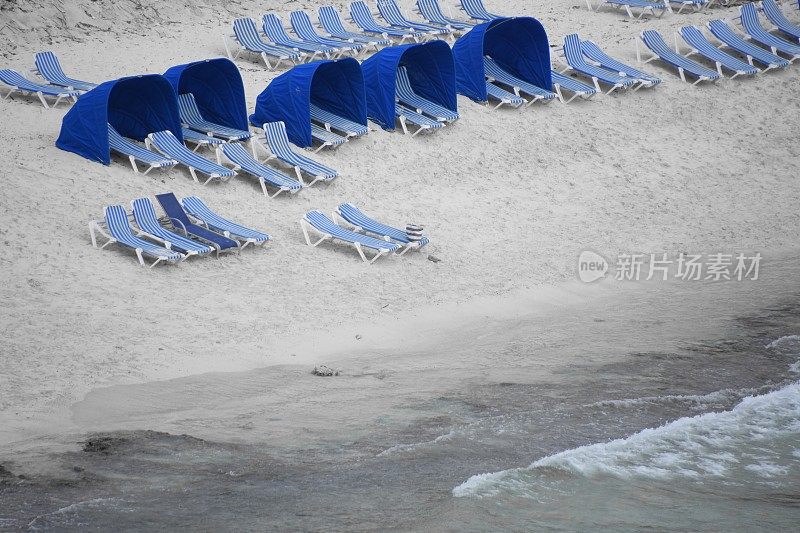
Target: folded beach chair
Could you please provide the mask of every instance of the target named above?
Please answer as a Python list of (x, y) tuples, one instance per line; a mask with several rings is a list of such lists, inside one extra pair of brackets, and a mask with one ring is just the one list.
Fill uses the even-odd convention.
[(501, 17), (499, 15), (495, 15), (489, 12), (483, 4), (481, 0), (460, 0), (462, 10), (466, 12), (472, 19), (483, 21), (490, 21)]
[(50, 51), (40, 52), (35, 54), (35, 63), (36, 69), (39, 75), (51, 84), (81, 91), (87, 91), (93, 89), (97, 84), (70, 78), (65, 74), (56, 55)]
[(380, 49), (380, 46), (387, 46), (392, 44), (391, 39), (382, 37), (373, 37), (361, 34), (350, 32), (345, 29), (342, 21), (337, 10), (331, 6), (321, 6), (318, 12), (320, 24), (325, 31), (332, 37), (356, 43), (360, 43), (374, 47), (376, 51)]
[(644, 87), (652, 87), (661, 83), (662, 79), (634, 68), (609, 56), (594, 42), (590, 40), (580, 40), (582, 54), (590, 60), (595, 62), (605, 68), (625, 74), (630, 77), (638, 80)]
[(106, 238), (107, 242), (99, 247), (102, 249), (113, 243), (117, 243), (134, 250), (141, 266), (146, 267), (144, 255), (155, 260), (149, 265), (150, 269), (160, 262), (177, 263), (185, 259), (184, 255), (175, 251), (156, 245), (135, 236), (129, 223), (128, 215), (123, 205), (112, 205), (104, 208), (104, 221), (90, 221), (89, 228), (93, 246), (97, 248), (97, 233)]
[(709, 0), (668, 0), (669, 4), (676, 4), (680, 6), (676, 13), (679, 14), (686, 8), (693, 9), (696, 11), (700, 11), (709, 5)]
[[(761, 8), (767, 18), (778, 30), (791, 37), (796, 41), (800, 41), (800, 26), (791, 22), (785, 15), (778, 4), (776, 0), (762, 0), (761, 4)], [(800, 1), (797, 5), (800, 6)]]
[[(562, 103), (567, 104), (579, 97), (589, 100), (599, 92), (593, 87), (571, 77), (552, 70), (551, 74), (552, 78), (553, 88), (559, 99)], [(565, 100), (564, 90), (572, 91), (573, 95), (569, 100)]]
[[(695, 62), (676, 52), (669, 47), (660, 33), (655, 30), (646, 30), (640, 34), (641, 40), (647, 48), (651, 50), (654, 55), (643, 62), (646, 63), (658, 59), (678, 69), (679, 75), (684, 82), (689, 81), (685, 78), (687, 73), (698, 78), (692, 85), (696, 85), (703, 81), (717, 81), (721, 76), (715, 71), (709, 69)], [(638, 39), (636, 45), (638, 61), (642, 62), (639, 44)]]
[(523, 93), (530, 98), (527, 102), (528, 106), (539, 100), (547, 101), (551, 101), (557, 97), (555, 93), (532, 84), (514, 76), (502, 68), (495, 60), (488, 56), (484, 56), (484, 63), (485, 74), (489, 82), (502, 84), (511, 87), (516, 95), (522, 97)]
[(499, 101), (499, 103), (493, 109), (497, 109), (503, 105), (506, 104), (516, 108), (523, 106), (527, 103), (522, 97), (510, 92), (487, 80), (486, 83), (486, 87), (488, 96)]
[(51, 108), (44, 96), (52, 96), (57, 97), (52, 107), (56, 107), (63, 98), (70, 98), (75, 102), (80, 94), (80, 92), (50, 85), (39, 84), (31, 81), (25, 78), (19, 73), (10, 69), (0, 69), (0, 81), (11, 88), (4, 98), (7, 99), (15, 92), (19, 92), (25, 94), (32, 94), (37, 96), (42, 104), (46, 108)]
[(450, 18), (444, 15), (437, 0), (417, 0), (416, 4), (418, 11), (423, 18), (432, 24), (436, 24), (448, 27), (457, 31), (463, 31), (471, 29), (475, 24)]
[[(314, 210), (307, 213), (301, 220), (301, 226), (307, 246), (315, 247), (327, 240), (338, 240), (354, 247), (363, 261), (372, 264), (383, 255), (398, 251), (402, 247), (397, 244), (358, 233), (339, 226), (318, 210)], [(310, 230), (322, 235), (316, 242), (312, 242), (309, 234)], [(365, 249), (371, 250), (376, 254), (370, 261), (365, 254)]]
[(109, 124), (108, 129), (109, 145), (110, 149), (128, 158), (135, 173), (140, 172), (136, 163), (138, 161), (149, 166), (144, 173), (145, 175), (155, 168), (167, 168), (176, 165), (177, 161), (170, 159), (151, 151), (132, 141), (123, 137)]
[(237, 240), (242, 241), (241, 249), (244, 249), (247, 245), (252, 244), (256, 246), (264, 244), (271, 239), (270, 235), (246, 227), (224, 218), (209, 209), (207, 205), (199, 198), (195, 196), (183, 198), (182, 203), (183, 208), (193, 217), (198, 220), (209, 229), (222, 233), (225, 237)]
[(252, 135), (249, 131), (236, 129), (213, 123), (204, 119), (201, 114), (193, 94), (188, 93), (178, 95), (178, 101), (181, 120), (187, 127), (202, 133), (229, 141), (241, 141), (250, 139)]
[[(257, 161), (240, 143), (225, 143), (219, 147), (217, 153), (218, 163), (222, 164), (222, 155), (235, 166), (234, 171), (242, 170), (258, 178), (263, 192), (266, 197), (273, 198), (284, 192), (295, 194), (302, 188), (302, 183), (276, 170)], [(267, 187), (277, 188), (277, 192), (270, 196)]]
[[(264, 123), (265, 140), (270, 150), (271, 154), (267, 160), (274, 158), (294, 168), (298, 179), (305, 186), (310, 186), (319, 181), (329, 182), (338, 177), (338, 172), (334, 170), (293, 151), (290, 147), (284, 123), (280, 122)], [(304, 183), (302, 176), (303, 172), (313, 177), (311, 183)]]
[(147, 136), (146, 144), (149, 150), (151, 144), (155, 146), (160, 152), (186, 166), (187, 166), (194, 181), (199, 182), (197, 171), (208, 176), (204, 184), (206, 184), (212, 180), (216, 179), (222, 181), (226, 181), (237, 174), (233, 171), (202, 157), (187, 148), (168, 130), (159, 132), (152, 133)]
[(459, 113), (451, 110), (418, 95), (412, 89), (406, 68), (402, 66), (397, 68), (396, 81), (396, 98), (403, 104), (408, 107), (416, 109), (417, 113), (429, 115), (439, 121), (448, 122), (457, 121), (460, 117)]
[(312, 42), (302, 41), (292, 39), (286, 32), (280, 19), (274, 14), (267, 14), (262, 17), (262, 30), (269, 40), (276, 44), (290, 48), (310, 53), (309, 62), (321, 57), (330, 58), (339, 56), (341, 51), (337, 48)]
[[(718, 73), (723, 77), (723, 66), (734, 73), (732, 78), (742, 75), (755, 75), (759, 73), (759, 69), (719, 49), (709, 42), (701, 30), (694, 26), (685, 26), (678, 30), (683, 39), (689, 46), (691, 50), (686, 56), (697, 54), (715, 63)], [(676, 37), (676, 50), (680, 52), (680, 47)]]
[(365, 135), (369, 132), (369, 128), (362, 124), (355, 122), (326, 110), (319, 107), (314, 104), (310, 104), (310, 109), (311, 119), (324, 125), (327, 130), (335, 129), (345, 134), (346, 137), (357, 137)]
[[(282, 61), (288, 61), (295, 65), (306, 57), (306, 54), (298, 51), (265, 43), (260, 36), (255, 21), (249, 18), (240, 18), (233, 21), (234, 38), (240, 48), (235, 55), (231, 53), (228, 42), (228, 38), (224, 36), (224, 43), (228, 57), (233, 60), (237, 59), (243, 51), (254, 53), (260, 56), (269, 70), (273, 70), (279, 66)], [(269, 61), (270, 56), (276, 60), (274, 65)]]
[(438, 121), (421, 114), (398, 103), (395, 103), (395, 114), (405, 135), (410, 133), (408, 126), (410, 124), (416, 126), (417, 130), (411, 135), (414, 137), (423, 131), (439, 129), (444, 127), (444, 123)]
[(173, 193), (163, 193), (155, 196), (176, 232), (181, 232), (187, 236), (191, 235), (208, 244), (215, 249), (217, 257), (222, 252), (239, 251), (240, 247), (239, 242), (235, 240), (224, 236), (200, 225), (194, 223), (189, 217)]
[(577, 34), (569, 34), (564, 39), (563, 52), (568, 66), (572, 69), (591, 78), (598, 92), (602, 92), (599, 82), (601, 81), (611, 86), (607, 94), (611, 94), (615, 89), (627, 89), (639, 85), (636, 79), (629, 77), (623, 73), (618, 73), (587, 63), (584, 59), (579, 38)]
[(377, 236), (389, 242), (394, 242), (403, 246), (402, 250), (398, 255), (404, 255), (407, 251), (415, 249), (419, 250), (430, 242), (427, 237), (423, 237), (418, 241), (413, 241), (409, 240), (408, 235), (405, 231), (380, 223), (369, 217), (352, 204), (346, 203), (338, 206), (336, 211), (333, 216), (333, 220), (338, 222), (337, 217), (349, 224), (353, 226), (352, 230), (356, 232), (363, 231)]
[(778, 55), (778, 51), (790, 56), (789, 62), (793, 62), (800, 57), (800, 44), (787, 41), (768, 32), (762, 27), (758, 18), (757, 10), (754, 3), (742, 5), (740, 11), (742, 28), (749, 35), (751, 39), (770, 48), (773, 54)]
[(726, 46), (746, 56), (749, 63), (752, 64), (756, 61), (765, 66), (763, 72), (776, 68), (786, 69), (791, 63), (782, 57), (767, 51), (753, 43), (745, 40), (741, 37), (723, 20), (713, 20), (706, 24), (713, 35)]
[(376, 23), (368, 6), (362, 1), (357, 1), (350, 4), (350, 13), (352, 21), (365, 32), (377, 34), (381, 35), (385, 38), (393, 37), (400, 38), (400, 44), (407, 40), (411, 40), (418, 41), (422, 33), (405, 28), (401, 28), (381, 26)]
[(290, 20), (293, 31), (302, 39), (308, 42), (313, 42), (325, 46), (338, 49), (342, 52), (347, 51), (351, 51), (355, 55), (366, 46), (362, 43), (359, 43), (337, 40), (320, 36), (315, 29), (308, 14), (303, 11), (293, 11), (290, 16)]
[[(596, 9), (603, 5), (609, 5), (615, 8), (624, 9), (630, 18), (635, 19), (640, 19), (646, 14), (660, 17), (663, 16), (664, 12), (671, 9), (668, 3), (662, 1), (652, 0), (599, 0)], [(591, 0), (585, 0), (590, 11), (592, 9)], [(633, 11), (634, 8), (639, 10), (639, 15), (636, 17)]]
[(187, 257), (206, 255), (215, 251), (212, 247), (193, 240), (173, 232), (162, 226), (150, 198), (139, 198), (132, 201), (133, 215), (139, 229), (138, 236), (144, 236), (163, 244), (166, 249), (178, 251)]
[(182, 134), (185, 142), (195, 144), (194, 152), (196, 152), (202, 147), (206, 146), (210, 147), (212, 146), (216, 147), (224, 143), (224, 141), (187, 128), (182, 128)]
[(402, 28), (408, 28), (426, 35), (432, 36), (439, 35), (449, 35), (453, 32), (449, 28), (414, 22), (406, 18), (401, 11), (395, 0), (377, 0), (377, 8), (382, 18), (387, 21), (390, 25)]

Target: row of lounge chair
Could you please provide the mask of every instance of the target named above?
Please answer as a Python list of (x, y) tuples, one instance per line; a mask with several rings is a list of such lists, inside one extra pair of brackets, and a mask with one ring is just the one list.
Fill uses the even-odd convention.
[[(642, 42), (653, 54), (643, 62), (649, 62), (657, 59), (676, 68), (682, 81), (688, 81), (687, 76), (694, 78), (693, 85), (706, 81), (716, 81), (723, 77), (726, 70), (732, 73), (732, 78), (739, 76), (751, 76), (776, 68), (785, 68), (800, 57), (800, 27), (792, 24), (785, 16), (775, 0), (763, 0), (760, 9), (754, 2), (743, 5), (740, 10), (741, 34), (725, 20), (712, 20), (707, 25), (710, 32), (721, 44), (715, 46), (697, 26), (683, 26), (676, 35), (674, 50), (670, 47), (662, 34), (655, 30), (645, 30), (640, 36)], [(759, 10), (765, 14), (769, 20), (775, 23), (777, 34), (771, 33), (760, 24)], [(688, 57), (693, 56), (714, 63), (714, 70)], [(688, 47), (688, 53), (683, 55), (679, 36)], [(641, 51), (637, 40), (637, 57), (642, 61)], [(740, 54), (744, 60), (729, 52)]]
[[(92, 245), (103, 249), (112, 244), (117, 244), (134, 251), (141, 266), (151, 268), (162, 262), (176, 264), (194, 256), (198, 257), (234, 251), (238, 252), (250, 245), (261, 246), (273, 239), (269, 234), (236, 223), (212, 211), (203, 200), (194, 195), (180, 200), (172, 193), (155, 195), (163, 214), (158, 214), (152, 201), (146, 197), (133, 199), (130, 212), (121, 204), (105, 206), (102, 219), (90, 221), (89, 227)], [(354, 247), (362, 260), (371, 264), (385, 254), (403, 255), (410, 250), (418, 250), (430, 242), (427, 237), (412, 241), (404, 231), (376, 221), (351, 204), (341, 204), (330, 219), (319, 210), (309, 211), (301, 220), (301, 227), (306, 243), (313, 248), (328, 240), (343, 242)], [(319, 238), (312, 242), (310, 233), (319, 234)], [(374, 255), (370, 260), (365, 251), (371, 251)], [(98, 243), (99, 238), (105, 238), (103, 245)]]
[[(270, 13), (262, 16), (261, 34), (255, 21), (249, 18), (234, 19), (232, 41), (225, 35), (224, 44), (229, 58), (236, 59), (243, 53), (256, 54), (263, 60), (268, 69), (273, 70), (283, 62), (295, 64), (306, 60), (310, 61), (321, 58), (336, 58), (348, 53), (356, 55), (371, 48), (378, 50), (381, 46), (444, 36), (450, 36), (467, 31), (477, 23), (493, 20), (499, 17), (488, 12), (480, 0), (461, 0), (461, 7), (475, 23), (446, 16), (437, 0), (417, 0), (417, 11), (426, 22), (415, 21), (405, 16), (395, 0), (377, 0), (377, 11), (386, 24), (379, 24), (365, 1), (359, 0), (349, 4), (350, 21), (359, 28), (359, 32), (347, 30), (338, 12), (333, 6), (320, 6), (318, 13), (319, 28), (315, 28), (309, 15), (303, 11), (295, 11), (290, 14), (290, 25), (297, 38), (290, 37), (277, 14)], [(235, 53), (230, 49), (233, 42), (239, 46)]]
[[(388, 254), (403, 255), (410, 250), (419, 250), (430, 242), (427, 236), (415, 241), (410, 240), (405, 231), (379, 222), (365, 214), (352, 204), (347, 203), (339, 205), (331, 218), (318, 210), (309, 211), (302, 219), (300, 224), (307, 246), (315, 247), (327, 241), (338, 241), (353, 247), (363, 261), (371, 264), (381, 257)], [(364, 250), (369, 250), (374, 254), (370, 260)], [(312, 240), (312, 233), (319, 236), (316, 240)]]
[(191, 196), (179, 201), (172, 192), (155, 196), (163, 211), (163, 216), (157, 215), (155, 207), (149, 198), (139, 198), (132, 201), (132, 212), (128, 212), (122, 204), (104, 207), (103, 219), (90, 221), (89, 228), (93, 246), (98, 248), (98, 237), (106, 238), (100, 249), (114, 243), (134, 250), (141, 266), (148, 266), (145, 258), (151, 259), (150, 268), (162, 262), (179, 263), (193, 256), (201, 256), (241, 250), (249, 245), (260, 246), (272, 239), (270, 235), (235, 223), (215, 213), (199, 197)]
[[(139, 172), (139, 164), (147, 166), (144, 175), (154, 169), (164, 169), (180, 164), (186, 166), (195, 181), (200, 182), (199, 174), (205, 176), (204, 184), (214, 181), (226, 181), (241, 171), (257, 179), (265, 196), (272, 198), (283, 192), (293, 194), (319, 181), (328, 182), (338, 177), (338, 172), (292, 150), (289, 143), (284, 124), (280, 122), (263, 124), (264, 136), (260, 139), (233, 134), (232, 130), (219, 132), (214, 123), (204, 122), (201, 127), (208, 135), (201, 134), (187, 128), (182, 131), (185, 141), (199, 143), (206, 142), (214, 147), (216, 154), (216, 163), (189, 149), (170, 131), (153, 132), (145, 139), (145, 147), (133, 140), (123, 137), (109, 124), (108, 129), (110, 149), (127, 158), (135, 172)], [(277, 163), (294, 170), (295, 178), (263, 163), (274, 159)], [(247, 138), (251, 141), (251, 152), (240, 141)], [(269, 155), (263, 160), (259, 159), (259, 150)], [(192, 95), (181, 95), (186, 101)], [(223, 138), (210, 136), (222, 134)], [(275, 189), (275, 193), (270, 193), (269, 189)]]
[(684, 9), (688, 9), (697, 12), (715, 5), (727, 5), (728, 0), (598, 0), (593, 9), (592, 0), (586, 0), (587, 6), (589, 10), (598, 10), (603, 6), (608, 6), (615, 9), (625, 11), (630, 18), (639, 20), (646, 15), (661, 17), (666, 12), (675, 13), (673, 5), (677, 6), (677, 14), (682, 13)]

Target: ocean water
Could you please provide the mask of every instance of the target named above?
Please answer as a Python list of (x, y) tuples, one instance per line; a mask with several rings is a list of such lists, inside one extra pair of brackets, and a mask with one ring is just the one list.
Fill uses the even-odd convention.
[(489, 321), (396, 362), (392, 353), (371, 353), (347, 360), (340, 378), (316, 378), (303, 368), (275, 367), (244, 373), (203, 375), (169, 382), (111, 387), (95, 391), (73, 407), (73, 420), (82, 430), (74, 434), (50, 436), (59, 446), (33, 443), (0, 453), (0, 531), (28, 530), (355, 531), (792, 531), (800, 518), (800, 302), (798, 264), (791, 262), (775, 277), (755, 286), (672, 284), (622, 294), (627, 312), (615, 300), (552, 317)]

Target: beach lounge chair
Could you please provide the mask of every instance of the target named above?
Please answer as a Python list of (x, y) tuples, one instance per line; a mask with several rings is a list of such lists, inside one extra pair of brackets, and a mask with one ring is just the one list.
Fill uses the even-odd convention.
[[(240, 169), (258, 178), (263, 192), (266, 197), (273, 198), (283, 192), (294, 194), (301, 190), (302, 184), (298, 181), (289, 177), (278, 171), (255, 160), (245, 148), (241, 144), (235, 143), (227, 143), (222, 145), (218, 149), (218, 162), (222, 164), (221, 157), (223, 156), (235, 166), (234, 170), (237, 171)], [(270, 196), (267, 186), (276, 188), (277, 192)]]
[(144, 174), (145, 175), (155, 168), (167, 168), (176, 165), (177, 161), (164, 157), (141, 146), (128, 139), (122, 137), (109, 123), (108, 128), (108, 133), (110, 149), (128, 158), (135, 173), (140, 173), (136, 161), (149, 165)]
[(416, 4), (418, 11), (423, 18), (432, 24), (436, 24), (448, 27), (455, 31), (466, 31), (474, 27), (475, 24), (450, 18), (444, 15), (437, 0), (417, 0)]
[[(695, 62), (676, 52), (669, 47), (660, 33), (655, 30), (646, 30), (640, 34), (641, 40), (647, 48), (651, 50), (654, 55), (643, 62), (646, 63), (658, 59), (678, 69), (680, 77), (684, 82), (688, 81), (685, 74), (690, 74), (698, 79), (691, 85), (696, 85), (703, 81), (717, 81), (721, 76), (715, 71), (707, 68)], [(636, 43), (637, 57), (641, 63), (642, 61), (638, 39)]]
[(162, 226), (150, 198), (139, 198), (132, 201), (133, 215), (139, 229), (138, 236), (144, 236), (162, 243), (166, 249), (178, 251), (187, 257), (206, 255), (215, 251), (212, 247), (193, 240), (173, 232)]
[[(784, 14), (776, 0), (762, 0), (761, 4), (761, 8), (768, 20), (779, 30), (800, 43), (800, 26), (791, 22)], [(797, 5), (800, 6), (800, 1)]]
[(252, 135), (249, 131), (232, 128), (213, 123), (204, 119), (201, 114), (193, 94), (188, 93), (178, 95), (178, 101), (180, 114), (182, 122), (189, 128), (205, 134), (211, 136), (217, 137), (226, 141), (241, 141), (250, 139)]
[(156, 147), (160, 152), (181, 164), (187, 166), (194, 181), (199, 182), (197, 171), (208, 176), (204, 184), (206, 184), (212, 180), (226, 181), (237, 174), (233, 171), (202, 157), (187, 148), (168, 130), (159, 132), (152, 133), (147, 136), (146, 144), (149, 150), (151, 145)]
[(224, 236), (200, 225), (194, 223), (189, 217), (173, 193), (163, 193), (155, 196), (176, 232), (181, 232), (186, 236), (191, 235), (208, 244), (216, 250), (217, 258), (221, 252), (239, 251), (240, 247), (239, 242), (235, 240)]
[(351, 2), (349, 9), (352, 21), (366, 33), (372, 33), (381, 35), (385, 38), (394, 37), (400, 39), (400, 44), (407, 40), (411, 40), (418, 42), (422, 33), (405, 28), (390, 27), (378, 25), (373, 17), (369, 7), (362, 1)]
[(602, 92), (599, 82), (601, 81), (611, 86), (610, 90), (605, 94), (610, 94), (617, 89), (627, 89), (639, 85), (635, 79), (629, 77), (623, 73), (618, 73), (587, 63), (584, 58), (581, 49), (580, 39), (577, 34), (569, 34), (564, 39), (563, 52), (568, 66), (572, 69), (591, 78), (598, 92)]
[(488, 96), (497, 100), (498, 100), (498, 104), (493, 109), (497, 109), (503, 105), (506, 104), (516, 108), (523, 106), (527, 103), (523, 98), (502, 88), (487, 80), (486, 83), (486, 87)]
[[(668, 3), (662, 1), (650, 0), (599, 0), (596, 8), (598, 11), (601, 5), (609, 5), (612, 7), (625, 10), (628, 16), (633, 19), (642, 19), (645, 14), (647, 14), (659, 17), (663, 16), (664, 12), (671, 9)], [(586, 0), (589, 10), (592, 10), (591, 0)], [(639, 9), (639, 15), (635, 16), (633, 9)]]
[[(694, 26), (684, 26), (679, 30), (679, 34), (692, 50), (686, 56), (697, 54), (715, 63), (718, 73), (723, 77), (723, 66), (734, 73), (732, 78), (742, 75), (755, 75), (759, 73), (759, 69), (719, 49), (709, 42), (701, 30)], [(676, 37), (676, 50), (680, 52), (680, 46)]]
[(683, 10), (689, 8), (699, 12), (709, 5), (709, 0), (668, 0), (669, 4), (676, 4), (680, 6), (677, 11), (678, 12), (672, 11), (678, 14), (682, 13)]
[(293, 31), (303, 40), (338, 49), (342, 52), (349, 51), (356, 55), (361, 50), (365, 48), (365, 44), (346, 41), (337, 40), (320, 36), (315, 29), (308, 14), (303, 11), (293, 11), (290, 15), (290, 21)]
[(408, 107), (416, 109), (417, 113), (429, 115), (439, 121), (448, 122), (457, 121), (460, 117), (459, 113), (451, 110), (418, 95), (412, 89), (406, 68), (401, 66), (397, 69), (396, 90), (396, 98), (403, 104)]
[[(329, 182), (338, 177), (338, 172), (311, 159), (295, 152), (290, 148), (284, 122), (264, 123), (265, 140), (271, 152), (270, 156), (267, 160), (274, 158), (294, 168), (298, 179), (305, 186), (310, 186), (319, 181)], [(304, 172), (314, 179), (309, 183), (305, 183), (302, 176)]]
[(281, 21), (275, 14), (267, 14), (262, 17), (262, 30), (269, 40), (276, 44), (286, 47), (310, 53), (309, 62), (321, 57), (330, 58), (339, 56), (341, 51), (337, 48), (316, 43), (292, 39), (285, 30)]
[(490, 13), (484, 5), (481, 0), (460, 0), (461, 8), (464, 11), (473, 19), (487, 22), (495, 19), (502, 18), (501, 16)]
[(403, 255), (410, 250), (419, 250), (430, 242), (427, 237), (423, 237), (418, 241), (411, 241), (405, 231), (381, 223), (376, 221), (365, 214), (352, 204), (346, 203), (338, 206), (336, 211), (333, 215), (333, 220), (338, 222), (337, 218), (353, 226), (351, 229), (356, 232), (363, 231), (377, 236), (389, 242), (394, 242), (402, 245), (402, 250), (398, 255)]
[[(240, 18), (233, 21), (234, 39), (240, 48), (235, 55), (231, 53), (227, 36), (223, 39), (228, 57), (233, 60), (237, 59), (243, 51), (258, 54), (262, 59), (269, 70), (273, 70), (277, 68), (283, 60), (296, 64), (305, 58), (306, 54), (298, 51), (268, 44), (263, 41), (259, 34), (255, 21), (249, 18)], [(270, 56), (276, 60), (274, 65), (269, 61)]]
[(208, 228), (217, 232), (221, 232), (225, 237), (245, 242), (241, 246), (242, 250), (251, 243), (255, 246), (262, 245), (271, 240), (271, 236), (265, 233), (257, 231), (226, 219), (209, 209), (207, 205), (199, 198), (195, 196), (190, 196), (182, 199), (182, 205), (186, 212), (199, 221)]
[(318, 12), (320, 24), (329, 36), (345, 40), (356, 43), (360, 43), (374, 47), (376, 51), (380, 49), (380, 46), (387, 46), (392, 44), (392, 40), (387, 37), (374, 37), (347, 31), (345, 28), (337, 10), (331, 6), (321, 6)]
[(110, 244), (116, 243), (134, 250), (142, 267), (149, 266), (145, 263), (144, 255), (155, 260), (149, 265), (150, 269), (162, 261), (169, 263), (177, 263), (185, 259), (185, 255), (154, 244), (135, 236), (129, 223), (128, 215), (123, 205), (112, 205), (104, 208), (104, 221), (91, 221), (89, 226), (92, 244), (96, 249), (98, 247), (97, 238), (98, 233), (108, 240), (99, 249), (103, 249)]
[(511, 87), (516, 95), (522, 97), (524, 93), (530, 98), (527, 102), (527, 105), (531, 105), (538, 100), (551, 101), (557, 97), (555, 93), (532, 84), (516, 77), (505, 70), (493, 59), (488, 56), (484, 56), (484, 62), (485, 74), (489, 82), (502, 84)]
[(310, 112), (312, 120), (323, 124), (327, 130), (335, 129), (345, 134), (346, 137), (357, 137), (365, 135), (369, 132), (369, 128), (362, 124), (355, 122), (326, 110), (319, 107), (314, 104), (310, 104)]
[(202, 147), (209, 147), (213, 146), (215, 147), (224, 143), (224, 141), (187, 128), (182, 128), (182, 133), (185, 143), (191, 143), (195, 145), (194, 152), (196, 152)]
[(70, 78), (65, 74), (56, 55), (50, 51), (40, 52), (35, 54), (35, 62), (36, 70), (40, 76), (46, 80), (51, 84), (68, 88), (80, 91), (87, 91), (93, 89), (97, 84)]
[(595, 62), (605, 68), (625, 74), (630, 77), (638, 80), (644, 87), (652, 87), (661, 83), (662, 79), (634, 68), (609, 56), (594, 42), (590, 40), (580, 40), (582, 54), (590, 60)]
[(789, 62), (793, 62), (800, 57), (800, 44), (787, 41), (768, 32), (761, 25), (758, 16), (755, 4), (750, 3), (740, 7), (740, 16), (742, 27), (751, 39), (766, 46), (771, 49), (772, 53), (776, 55), (780, 52), (790, 56)]
[(410, 134), (408, 126), (410, 124), (418, 128), (412, 135), (412, 138), (424, 131), (439, 129), (443, 127), (443, 123), (428, 117), (404, 106), (396, 102), (395, 107), (395, 112), (396, 116), (400, 122), (404, 134)]
[(426, 35), (432, 36), (441, 35), (449, 35), (453, 32), (449, 28), (414, 22), (406, 18), (401, 11), (395, 0), (377, 0), (377, 8), (382, 18), (387, 21), (390, 25), (402, 28), (408, 28)]
[(311, 125), (311, 133), (312, 139), (318, 142), (319, 146), (313, 150), (313, 153), (317, 153), (324, 148), (328, 147), (335, 149), (348, 141), (348, 138), (340, 135), (324, 128), (313, 123)]
[(790, 65), (789, 61), (758, 46), (752, 42), (746, 41), (733, 30), (725, 20), (712, 20), (707, 25), (712, 34), (727, 47), (745, 55), (750, 64), (756, 61), (765, 66), (762, 72), (777, 68), (785, 69)]
[[(327, 240), (338, 240), (354, 247), (361, 258), (365, 262), (371, 264), (384, 255), (397, 251), (401, 246), (397, 244), (358, 233), (339, 226), (320, 211), (316, 210), (307, 213), (300, 222), (305, 240), (308, 246), (315, 247)], [(322, 236), (316, 241), (312, 242), (309, 231), (314, 231)], [(365, 249), (372, 250), (375, 254), (371, 260), (365, 255)]]
[[(563, 104), (568, 104), (577, 98), (590, 99), (599, 92), (595, 88), (584, 83), (569, 76), (565, 75), (554, 70), (551, 72), (552, 78), (553, 88), (559, 99)], [(573, 93), (572, 97), (566, 100), (564, 94), (565, 89)]]
[(52, 96), (57, 97), (52, 107), (56, 107), (60, 103), (62, 99), (70, 98), (75, 102), (80, 94), (80, 92), (59, 87), (48, 85), (38, 84), (27, 79), (16, 71), (9, 69), (0, 69), (0, 81), (11, 88), (4, 98), (7, 99), (17, 92), (28, 94), (36, 95), (45, 108), (51, 108), (44, 96)]

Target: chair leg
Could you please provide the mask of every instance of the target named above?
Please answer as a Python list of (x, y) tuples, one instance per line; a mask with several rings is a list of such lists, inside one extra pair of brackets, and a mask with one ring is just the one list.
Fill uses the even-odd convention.
[(40, 92), (38, 90), (35, 94), (37, 95), (43, 106), (47, 109), (51, 108), (50, 107), (46, 101), (43, 94)]

